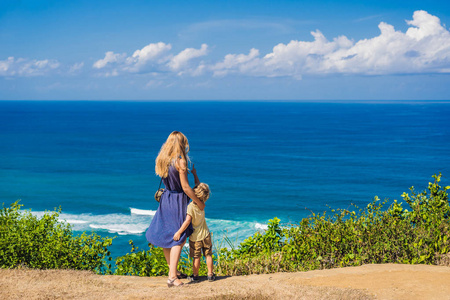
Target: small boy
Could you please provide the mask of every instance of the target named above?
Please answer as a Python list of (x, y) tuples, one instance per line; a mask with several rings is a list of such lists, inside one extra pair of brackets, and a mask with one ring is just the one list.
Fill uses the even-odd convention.
[[(194, 202), (191, 202), (188, 206), (186, 219), (180, 228), (174, 235), (173, 239), (178, 241), (182, 232), (187, 228), (192, 221), (194, 231), (189, 238), (190, 256), (193, 260), (193, 270), (192, 281), (199, 280), (198, 276), (200, 265), (202, 250), (206, 261), (208, 272), (208, 281), (215, 281), (215, 275), (213, 271), (212, 246), (211, 235), (206, 223), (204, 210), (200, 210)], [(200, 183), (194, 168), (192, 170), (195, 180), (194, 194), (202, 201), (205, 202), (208, 200), (210, 192), (209, 187), (206, 183)]]

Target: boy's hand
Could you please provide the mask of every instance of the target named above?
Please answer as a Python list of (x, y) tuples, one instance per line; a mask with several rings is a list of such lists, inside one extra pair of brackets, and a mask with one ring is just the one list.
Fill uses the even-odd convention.
[(194, 175), (196, 175), (196, 173), (195, 164), (192, 165), (191, 173)]
[(176, 232), (173, 237), (173, 240), (178, 241), (180, 239), (181, 233), (180, 232)]

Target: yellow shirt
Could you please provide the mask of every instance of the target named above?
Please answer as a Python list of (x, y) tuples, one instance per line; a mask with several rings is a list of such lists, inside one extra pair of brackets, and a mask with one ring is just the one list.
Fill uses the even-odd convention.
[(191, 241), (201, 241), (205, 239), (209, 234), (209, 230), (206, 223), (205, 216), (205, 212), (199, 209), (197, 205), (195, 205), (193, 201), (188, 205), (187, 210), (187, 214), (191, 216), (192, 218), (191, 224), (193, 225), (194, 231), (190, 236), (189, 239)]

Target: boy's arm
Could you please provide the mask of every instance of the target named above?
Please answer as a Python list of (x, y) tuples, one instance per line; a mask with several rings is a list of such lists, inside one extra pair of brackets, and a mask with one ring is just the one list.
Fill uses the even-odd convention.
[(197, 204), (197, 205), (200, 210), (204, 210), (205, 206), (203, 202), (196, 196), (193, 190), (189, 185), (189, 183), (187, 173), (186, 162), (183, 158), (178, 160), (179, 168), (180, 179), (181, 185), (183, 190), (190, 199)]
[(178, 231), (174, 234), (173, 238), (176, 242), (177, 241), (179, 240), (182, 233), (184, 232), (191, 222), (192, 218), (189, 214), (188, 216), (187, 214), (186, 219)]
[(198, 179), (197, 173), (195, 168), (195, 164), (193, 164), (191, 172), (193, 174), (195, 182), (195, 185), (198, 185), (200, 182), (199, 177)]

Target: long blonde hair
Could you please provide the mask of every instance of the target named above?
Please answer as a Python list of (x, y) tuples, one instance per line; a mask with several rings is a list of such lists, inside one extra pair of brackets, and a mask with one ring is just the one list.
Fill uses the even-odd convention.
[(168, 137), (165, 143), (163, 144), (155, 161), (155, 171), (157, 175), (161, 177), (166, 178), (168, 175), (169, 166), (177, 161), (178, 158), (184, 159), (186, 162), (186, 170), (189, 159), (188, 155), (189, 149), (189, 145), (188, 140), (185, 135), (178, 131), (173, 131)]

